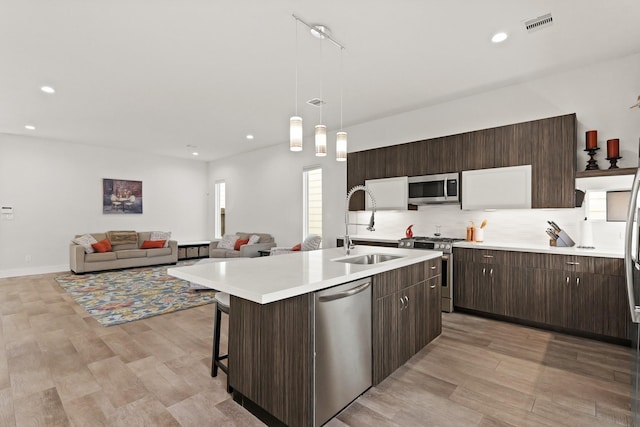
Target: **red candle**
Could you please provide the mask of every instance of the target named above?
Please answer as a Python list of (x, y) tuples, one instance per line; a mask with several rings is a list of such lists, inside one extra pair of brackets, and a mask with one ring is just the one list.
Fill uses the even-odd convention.
[(608, 140), (607, 141), (607, 157), (610, 158), (614, 158), (619, 157), (619, 139), (610, 139)]
[(597, 130), (591, 130), (586, 132), (586, 149), (593, 149), (597, 148)]

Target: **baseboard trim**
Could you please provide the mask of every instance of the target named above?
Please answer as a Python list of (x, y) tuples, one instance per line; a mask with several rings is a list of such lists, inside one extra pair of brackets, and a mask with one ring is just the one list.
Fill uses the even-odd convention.
[(6, 278), (26, 276), (45, 274), (54, 273), (66, 273), (70, 272), (69, 266), (65, 264), (66, 265), (58, 265), (44, 266), (24, 268), (18, 268), (12, 269), (0, 270), (0, 278)]

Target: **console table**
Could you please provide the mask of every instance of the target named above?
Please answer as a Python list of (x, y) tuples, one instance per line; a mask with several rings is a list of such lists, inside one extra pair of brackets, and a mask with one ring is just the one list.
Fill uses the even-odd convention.
[(178, 242), (178, 260), (200, 258), (205, 258), (209, 257), (209, 246), (211, 242), (206, 240), (202, 241)]

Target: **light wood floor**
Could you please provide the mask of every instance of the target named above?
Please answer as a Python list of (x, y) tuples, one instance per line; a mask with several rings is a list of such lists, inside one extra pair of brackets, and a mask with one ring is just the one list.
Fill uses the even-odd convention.
[[(0, 426), (257, 426), (262, 424), (231, 400), (225, 389), (224, 372), (214, 379), (209, 375), (213, 314), (213, 305), (205, 306), (108, 328), (102, 327), (68, 296), (53, 279), (54, 274), (0, 280)], [(372, 388), (330, 422), (328, 426), (484, 426), (607, 426), (632, 425), (629, 410), (629, 374), (630, 352), (627, 348), (460, 314), (443, 314), (444, 326), (443, 334), (377, 387)]]

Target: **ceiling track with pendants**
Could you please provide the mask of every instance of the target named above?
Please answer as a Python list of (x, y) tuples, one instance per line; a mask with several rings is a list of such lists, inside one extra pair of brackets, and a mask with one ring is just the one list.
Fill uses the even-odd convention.
[(328, 34), (324, 25), (313, 25), (308, 23), (295, 14), (292, 14), (292, 17), (297, 21), (301, 23), (310, 29), (313, 35), (319, 38), (323, 39), (325, 38), (332, 42), (335, 45), (341, 49), (346, 49), (346, 47), (337, 41)]

